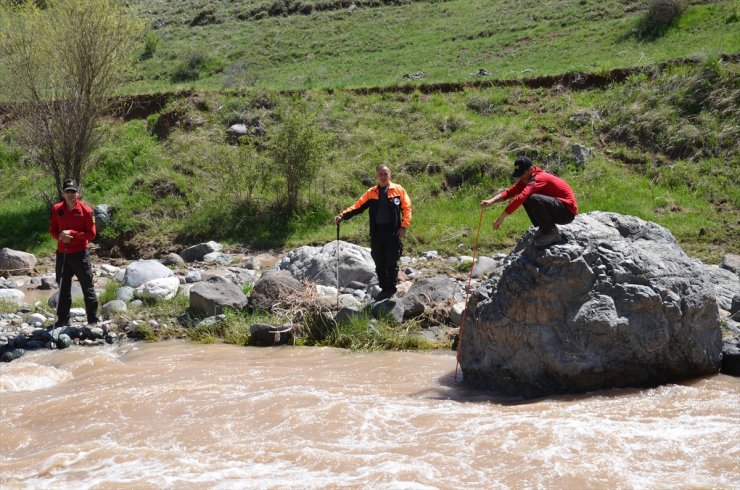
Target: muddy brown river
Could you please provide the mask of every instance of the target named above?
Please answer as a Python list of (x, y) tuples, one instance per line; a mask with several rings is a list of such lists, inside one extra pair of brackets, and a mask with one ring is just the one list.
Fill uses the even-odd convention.
[(329, 348), (280, 348), (264, 349), (173, 342), (129, 343), (122, 346), (34, 352), (15, 362), (0, 365), (0, 487), (52, 489), (331, 488), (482, 488), (738, 488), (740, 465), (740, 379), (721, 375), (653, 389), (607, 391), (581, 396), (557, 397), (524, 402), (468, 390), (453, 384), (454, 357), (452, 353), (355, 353)]

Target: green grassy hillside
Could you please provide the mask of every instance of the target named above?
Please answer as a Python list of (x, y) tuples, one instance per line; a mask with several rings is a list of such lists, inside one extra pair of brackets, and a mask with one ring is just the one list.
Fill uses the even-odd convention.
[[(125, 89), (130, 93), (166, 90), (176, 87), (193, 87), (199, 89), (259, 87), (273, 89), (337, 88), (405, 83), (404, 75), (421, 71), (426, 74), (423, 83), (477, 80), (479, 68), (487, 70), (492, 78), (514, 78), (557, 74), (569, 71), (598, 71), (616, 67), (642, 66), (678, 57), (735, 53), (740, 51), (740, 36), (736, 25), (727, 24), (737, 17), (738, 1), (694, 1), (678, 22), (659, 39), (641, 39), (632, 34), (644, 14), (648, 0), (487, 0), (413, 1), (357, 0), (358, 9), (339, 8), (305, 15), (269, 16), (268, 11), (283, 12), (298, 4), (340, 6), (349, 3), (343, 0), (286, 0), (199, 1), (134, 0), (131, 5), (151, 25), (150, 43), (157, 46), (153, 56), (138, 63), (135, 80)], [(258, 20), (247, 14), (262, 6), (266, 16)], [(400, 5), (376, 6), (388, 3), (404, 3)]]
[[(387, 162), (394, 171), (394, 179), (408, 189), (414, 202), (414, 220), (406, 244), (410, 253), (434, 248), (444, 253), (470, 253), (478, 217), (478, 202), (506, 184), (514, 155), (528, 154), (540, 165), (566, 178), (575, 188), (582, 212), (604, 210), (636, 215), (668, 226), (689, 253), (714, 262), (726, 251), (740, 252), (740, 192), (738, 147), (740, 69), (737, 63), (721, 64), (711, 59), (700, 66), (672, 68), (663, 73), (643, 73), (608, 88), (576, 91), (561, 89), (493, 88), (446, 94), (391, 93), (362, 96), (346, 92), (309, 91), (300, 96), (261, 92), (235, 97), (202, 92), (173, 102), (160, 116), (107, 126), (104, 145), (94, 155), (95, 166), (85, 181), (85, 197), (90, 203), (110, 203), (115, 211), (113, 224), (103, 234), (107, 252), (133, 257), (180, 249), (183, 244), (209, 238), (260, 247), (286, 247), (330, 241), (336, 233), (330, 218), (354, 200), (372, 181), (374, 165)], [(279, 112), (300, 103), (331, 141), (318, 181), (303, 195), (303, 208), (294, 216), (284, 213), (273, 176), (260, 175), (268, 141), (280, 126)], [(41, 251), (51, 249), (42, 194), (52, 183), (32, 166), (16, 170), (21, 153), (13, 149), (12, 131), (6, 132), (0, 151), (0, 179), (18, 184), (1, 188), (0, 245)], [(484, 254), (509, 248), (530, 224), (521, 210), (496, 234), (489, 227), (499, 210), (487, 211), (481, 242)], [(234, 120), (262, 120), (268, 135), (244, 140), (241, 153), (224, 131)], [(367, 243), (367, 217), (359, 217), (343, 226), (342, 237), (360, 243)], [(583, 168), (576, 167), (570, 148), (575, 142), (594, 148), (596, 157)], [(152, 133), (158, 121), (174, 113), (179, 121), (167, 138), (160, 140)], [(248, 197), (249, 186), (261, 177)]]
[[(470, 254), (478, 218), (478, 202), (507, 184), (513, 158), (521, 153), (572, 183), (582, 211), (603, 210), (636, 215), (668, 226), (689, 253), (714, 262), (727, 252), (740, 253), (740, 154), (740, 70), (737, 61), (718, 61), (712, 53), (740, 53), (736, 1), (694, 2), (664, 36), (647, 41), (632, 33), (644, 14), (647, 1), (532, 1), (474, 0), (386, 2), (382, 0), (361, 1), (352, 13), (340, 2), (321, 0), (274, 4), (271, 0), (198, 2), (154, 0), (130, 2), (154, 28), (147, 36), (149, 51), (136, 65), (134, 79), (124, 89), (130, 93), (195, 88), (193, 94), (172, 100), (163, 111), (144, 120), (108, 120), (84, 183), (84, 198), (92, 204), (106, 203), (114, 207), (113, 222), (102, 232), (100, 253), (131, 257), (154, 256), (206, 238), (255, 247), (289, 247), (332, 240), (336, 232), (329, 220), (371, 184), (375, 164), (390, 164), (396, 181), (408, 188), (414, 202), (414, 220), (406, 242), (407, 252), (435, 249), (443, 253)], [(0, 245), (49, 254), (53, 248), (48, 232), (47, 201), (53, 186), (50, 178), (28, 161), (18, 145), (18, 129), (10, 125), (0, 137)], [(301, 107), (329, 140), (318, 179), (303, 195), (299, 212), (285, 213), (277, 177), (267, 166), (271, 142), (283, 124), (282, 114)], [(475, 73), (482, 67), (495, 79), (515, 78), (646, 65), (626, 81), (598, 88), (576, 90), (560, 86), (536, 89), (520, 86), (473, 88), (442, 94), (418, 90), (363, 94), (341, 88), (479, 80)], [(487, 211), (481, 238), (482, 252), (506, 251), (529, 225), (524, 212), (517, 212), (496, 234), (489, 227), (499, 210)], [(244, 138), (239, 146), (224, 132), (231, 123), (260, 120), (267, 135)], [(342, 227), (342, 238), (366, 244), (368, 219), (360, 216)], [(655, 70), (649, 63), (694, 55), (709, 55), (703, 63)], [(594, 158), (582, 168), (576, 165), (571, 150), (573, 143), (594, 148)], [(425, 71), (424, 80), (402, 83), (403, 74)], [(307, 3), (326, 9), (305, 16)], [(300, 9), (290, 15), (278, 15), (284, 5)]]

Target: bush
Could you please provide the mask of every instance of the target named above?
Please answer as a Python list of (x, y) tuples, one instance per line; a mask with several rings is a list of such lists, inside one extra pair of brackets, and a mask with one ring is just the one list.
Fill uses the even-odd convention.
[(140, 57), (140, 60), (144, 60), (149, 59), (153, 57), (157, 49), (159, 41), (159, 37), (151, 31), (147, 31), (144, 36), (144, 40), (143, 51)]
[(686, 8), (686, 4), (685, 0), (651, 0), (647, 11), (639, 20), (636, 31), (638, 37), (646, 39), (654, 39), (663, 36), (670, 26), (682, 15)]
[(196, 80), (200, 77), (200, 71), (206, 63), (207, 57), (202, 53), (198, 52), (194, 52), (189, 54), (184, 63), (178, 67), (171, 77), (173, 83)]
[(291, 108), (283, 111), (281, 115), (281, 123), (271, 144), (270, 152), (273, 160), (272, 167), (275, 175), (279, 175), (283, 182), (287, 210), (291, 212), (297, 209), (299, 193), (303, 189), (309, 186), (317, 178), (326, 148), (326, 138), (317, 127), (313, 118), (300, 108)]

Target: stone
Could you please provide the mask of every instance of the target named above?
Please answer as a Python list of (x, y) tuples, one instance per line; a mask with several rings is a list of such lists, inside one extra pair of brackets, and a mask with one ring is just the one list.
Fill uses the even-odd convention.
[(169, 253), (165, 255), (161, 258), (162, 264), (167, 265), (173, 266), (180, 267), (184, 266), (186, 262), (179, 254), (173, 253)]
[(141, 260), (130, 263), (126, 269), (124, 279), (124, 285), (137, 288), (147, 282), (157, 279), (165, 278), (174, 276), (174, 272), (158, 261), (149, 259), (151, 260)]
[(72, 338), (68, 335), (63, 333), (58, 336), (58, 338), (56, 342), (57, 349), (63, 349), (67, 348), (71, 346), (73, 342)]
[(265, 346), (280, 345), (286, 344), (292, 337), (292, 328), (290, 325), (276, 326), (265, 324), (254, 324), (250, 326), (250, 336), (249, 343), (253, 345)]
[(402, 323), (404, 318), (404, 310), (398, 299), (387, 299), (373, 303), (371, 311), (373, 317), (377, 319), (385, 317), (389, 317), (398, 323)]
[(459, 301), (465, 299), (458, 282), (451, 278), (446, 276), (437, 276), (432, 278), (419, 280), (411, 287), (405, 297), (414, 295), (419, 297), (423, 304), (430, 305), (452, 301)]
[(184, 284), (186, 285), (181, 285), (176, 296), (177, 297), (189, 298), (190, 296), (190, 292), (194, 284)]
[(49, 290), (56, 289), (57, 285), (56, 281), (54, 277), (44, 277), (42, 278), (41, 279), (41, 284), (39, 288), (39, 289), (44, 290)]
[(102, 229), (111, 222), (111, 209), (110, 205), (106, 204), (99, 204), (93, 208), (93, 214), (95, 218), (97, 226)]
[(122, 314), (127, 312), (127, 306), (125, 301), (119, 300), (113, 300), (106, 303), (102, 306), (101, 310), (104, 316), (109, 318), (117, 315)]
[(202, 243), (188, 247), (181, 251), (180, 255), (186, 262), (201, 261), (208, 254), (214, 252), (219, 252), (222, 248), (221, 244), (214, 241), (210, 241), (208, 242)]
[(143, 307), (144, 305), (143, 301), (139, 299), (131, 301), (128, 305), (128, 307), (132, 309), (138, 309)]
[(85, 317), (86, 313), (85, 309), (81, 307), (77, 307), (79, 308), (71, 308), (70, 311), (70, 316), (73, 317)]
[(90, 328), (89, 331), (90, 336), (94, 339), (101, 339), (105, 337), (105, 333), (103, 329), (99, 327), (93, 327), (95, 328)]
[(47, 320), (45, 316), (39, 313), (36, 313), (29, 315), (27, 319), (26, 320), (30, 325), (39, 324), (43, 324)]
[(737, 274), (740, 274), (740, 255), (736, 254), (726, 254), (720, 264), (721, 268), (728, 270)]
[(334, 317), (334, 321), (339, 325), (346, 325), (350, 323), (352, 319), (358, 318), (362, 318), (366, 317), (366, 313), (361, 309), (357, 307), (341, 307)]
[[(78, 299), (82, 299), (84, 296), (80, 284), (74, 279), (71, 286), (71, 296), (73, 300)], [(55, 308), (57, 304), (59, 292), (57, 290), (47, 301), (48, 306)]]
[(227, 134), (231, 136), (238, 137), (249, 135), (249, 131), (246, 125), (242, 123), (238, 123), (232, 125), (226, 130)]
[(718, 311), (714, 290), (701, 262), (686, 256), (668, 230), (637, 218), (613, 213), (594, 212), (577, 216), (573, 223), (561, 227), (563, 243), (542, 249), (533, 247), (533, 228), (527, 232), (507, 258), (501, 277), (486, 282), (474, 292), (466, 313), (466, 326), (462, 340), (460, 363), (466, 384), (525, 397), (533, 397), (559, 393), (583, 392), (614, 387), (650, 386), (718, 372), (722, 345)]
[(460, 326), (462, 321), (462, 316), (464, 312), (465, 308), (465, 301), (456, 303), (450, 307), (449, 312), (450, 319), (452, 324), (456, 326)]
[(180, 286), (179, 278), (172, 276), (152, 280), (145, 283), (136, 288), (135, 296), (141, 298), (151, 298), (165, 300), (169, 300), (175, 297)]
[(112, 279), (118, 283), (123, 283), (125, 279), (125, 277), (126, 269), (121, 269), (114, 274)]
[(244, 262), (244, 266), (245, 268), (250, 270), (259, 271), (261, 268), (261, 263), (258, 257), (247, 257)]
[(733, 296), (730, 309), (731, 318), (736, 321), (740, 321), (740, 293)]
[(0, 251), (0, 275), (13, 276), (23, 275), (32, 273), (37, 262), (36, 257), (32, 254), (7, 248), (2, 248)]
[[(320, 247), (312, 246), (304, 246), (289, 252), (277, 265), (277, 269), (289, 271), (293, 277), (299, 280), (307, 280), (321, 285), (337, 287), (337, 241), (332, 241)], [(345, 287), (354, 282), (369, 284), (373, 281), (377, 282), (375, 274), (375, 265), (368, 250), (357, 245), (343, 241), (339, 241), (339, 287)]]
[(218, 314), (220, 315), (210, 316), (202, 320), (196, 324), (196, 327), (200, 327), (213, 326), (225, 321), (226, 316), (222, 314)]
[(200, 282), (202, 279), (201, 273), (198, 271), (188, 271), (186, 274), (185, 278), (185, 282), (188, 283), (193, 283)]
[(295, 294), (303, 291), (303, 285), (297, 280), (286, 270), (272, 270), (265, 273), (256, 283), (249, 298), (249, 305), (259, 309), (269, 311), (276, 304), (291, 299)]
[(732, 272), (728, 270), (715, 265), (705, 265), (703, 269), (707, 272), (714, 287), (716, 297), (718, 306), (723, 310), (730, 311), (732, 306), (732, 300), (735, 295), (740, 293), (740, 280), (737, 273)]
[(316, 305), (318, 308), (332, 310), (340, 309), (345, 307), (354, 308), (359, 308), (361, 305), (359, 300), (353, 294), (340, 294), (338, 300), (339, 305), (337, 308), (337, 296), (335, 295), (320, 296), (316, 301)]
[(129, 286), (122, 286), (116, 290), (115, 295), (117, 299), (126, 303), (127, 303), (133, 300), (135, 296), (135, 289)]
[(581, 168), (585, 166), (591, 159), (594, 153), (593, 149), (589, 148), (577, 143), (573, 143), (571, 147), (571, 151), (577, 167)]
[(722, 359), (720, 371), (724, 374), (738, 377), (740, 374), (740, 337), (734, 337), (734, 338), (723, 339), (722, 355)]
[(357, 281), (353, 281), (349, 283), (345, 286), (349, 289), (356, 290), (365, 290), (367, 286), (367, 285), (361, 282)]
[(24, 301), (25, 297), (25, 293), (19, 290), (13, 289), (0, 289), (0, 302), (5, 302), (19, 304), (19, 305)]
[(439, 256), (438, 251), (434, 250), (429, 250), (431, 251), (426, 251), (421, 253), (421, 257), (427, 259), (434, 259), (439, 258)]
[(101, 272), (102, 271), (107, 275), (112, 276), (116, 274), (122, 268), (109, 264), (104, 264), (100, 265)]
[(233, 309), (240, 310), (247, 304), (248, 298), (236, 285), (227, 282), (223, 283), (213, 283), (201, 282), (194, 285), (190, 291), (190, 309), (194, 312), (205, 314), (207, 316), (213, 316), (224, 313), (225, 309)]
[(494, 259), (489, 257), (481, 256), (476, 258), (475, 264), (472, 271), (472, 277), (477, 278), (488, 277), (500, 268), (500, 263)]
[(212, 252), (203, 256), (203, 262), (208, 263), (216, 263), (220, 264), (227, 265), (231, 263), (231, 259), (228, 255), (221, 252)]

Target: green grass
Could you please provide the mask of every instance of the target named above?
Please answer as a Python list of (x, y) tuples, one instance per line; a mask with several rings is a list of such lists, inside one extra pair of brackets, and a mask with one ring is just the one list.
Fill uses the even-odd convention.
[(100, 304), (103, 305), (109, 302), (117, 299), (116, 294), (116, 290), (123, 285), (115, 281), (110, 281), (106, 286), (103, 292), (99, 295), (98, 299)]
[[(410, 192), (415, 213), (404, 247), (411, 254), (434, 248), (443, 254), (471, 255), (479, 214), (478, 203), (508, 184), (511, 163), (517, 154), (529, 154), (537, 164), (565, 178), (575, 190), (582, 211), (601, 210), (637, 215), (668, 227), (689, 253), (714, 263), (726, 252), (740, 252), (737, 210), (740, 206), (739, 159), (735, 146), (739, 117), (736, 104), (725, 105), (738, 94), (738, 63), (724, 64), (706, 92), (696, 100), (694, 87), (701, 87), (706, 66), (671, 68), (651, 79), (646, 73), (605, 89), (572, 91), (507, 87), (428, 95), (418, 93), (361, 95), (344, 92), (309, 91), (300, 97), (332, 142), (317, 179), (302, 196), (302, 207), (297, 214), (285, 213), (274, 175), (264, 174), (249, 199), (223, 164), (232, 154), (223, 130), (234, 113), (261, 118), (269, 136), (248, 140), (263, 156), (279, 123), (273, 118), (280, 105), (295, 103), (292, 96), (257, 90), (241, 97), (202, 93), (195, 102), (185, 102), (185, 113), (203, 120), (196, 128), (175, 128), (169, 138), (160, 141), (148, 131), (146, 121), (109, 124), (93, 160), (95, 165), (84, 181), (83, 198), (92, 204), (107, 203), (113, 207), (113, 222), (100, 233), (102, 247), (130, 257), (156, 256), (175, 242), (181, 245), (210, 239), (262, 248), (287, 248), (328, 242), (337, 236), (330, 219), (360, 195), (372, 181), (374, 165), (389, 163), (395, 180)], [(13, 155), (0, 168), (1, 179), (25, 184), (0, 188), (2, 230), (0, 245), (49, 254), (54, 248), (47, 231), (48, 221), (41, 194), (52, 186), (42, 172), (32, 167), (19, 167), (11, 133), (0, 144), (0, 155)], [(490, 208), (485, 214), (480, 239), (480, 254), (507, 251), (530, 225), (523, 210), (515, 213), (497, 233), (490, 228), (500, 208)], [(360, 216), (341, 225), (341, 238), (367, 246), (367, 216)], [(570, 150), (572, 142), (596, 148), (596, 157), (583, 169), (576, 168)], [(571, 115), (592, 114), (592, 122), (574, 124)], [(691, 139), (675, 137), (688, 131)]]
[(347, 324), (337, 327), (322, 344), (334, 347), (345, 348), (352, 350), (363, 351), (392, 350), (423, 350), (443, 347), (425, 339), (419, 335), (421, 329), (413, 322), (408, 322), (400, 325), (388, 318), (382, 318), (376, 321), (369, 316), (353, 317)]
[[(569, 71), (600, 71), (616, 67), (639, 66), (679, 57), (701, 54), (735, 53), (740, 50), (740, 38), (726, 22), (737, 9), (737, 1), (696, 2), (657, 40), (643, 40), (631, 34), (646, 11), (647, 0), (624, 2), (616, 0), (547, 1), (493, 0), (456, 0), (441, 2), (417, 2), (402, 6), (360, 8), (349, 14), (346, 9), (249, 21), (238, 20), (236, 16), (266, 2), (246, 0), (234, 2), (142, 0), (132, 2), (135, 11), (149, 22), (164, 21), (165, 26), (153, 31), (159, 40), (154, 55), (137, 63), (134, 79), (125, 88), (130, 93), (170, 90), (174, 87), (201, 89), (259, 87), (274, 89), (334, 88), (400, 84), (404, 74), (424, 70), (428, 82), (472, 81), (481, 67), (497, 79), (557, 74)], [(173, 84), (172, 77), (194, 54), (203, 57), (194, 80)], [(188, 24), (205, 5), (214, 10), (219, 24), (192, 27)]]

